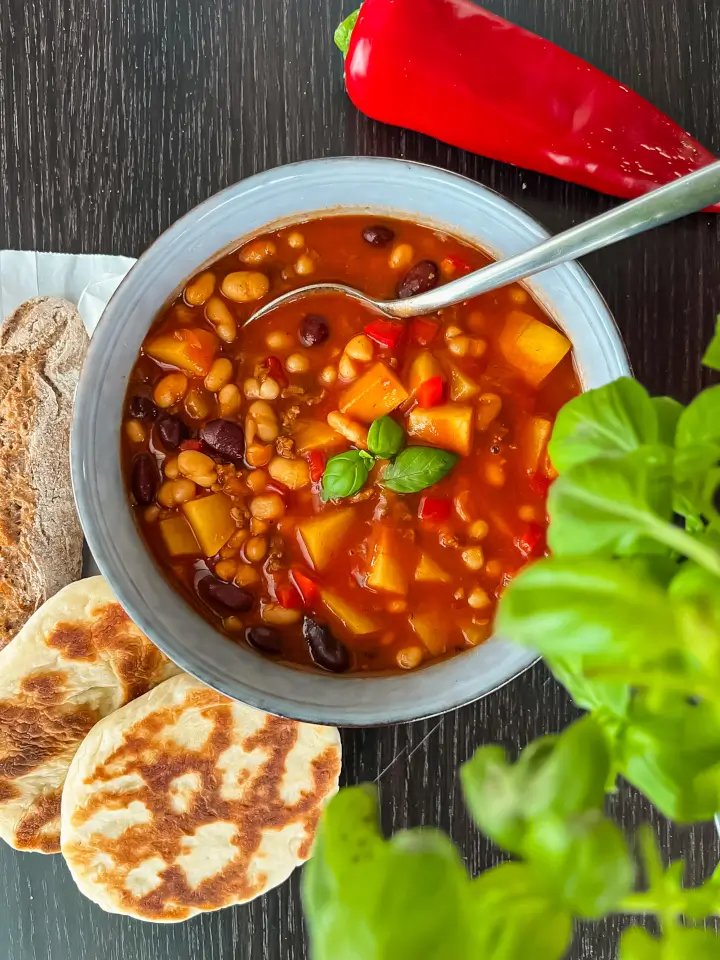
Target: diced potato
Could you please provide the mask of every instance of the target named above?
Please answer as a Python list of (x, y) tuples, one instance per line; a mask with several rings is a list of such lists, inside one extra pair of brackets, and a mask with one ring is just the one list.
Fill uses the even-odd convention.
[(478, 646), (487, 640), (490, 636), (492, 632), (492, 625), (490, 621), (483, 623), (472, 623), (462, 628), (462, 633), (465, 641), (474, 646)]
[(159, 521), (159, 529), (169, 554), (174, 557), (198, 554), (200, 547), (191, 527), (184, 515), (180, 515)]
[(373, 589), (401, 595), (406, 595), (408, 588), (408, 580), (400, 559), (397, 554), (397, 546), (393, 532), (387, 527), (380, 527), (375, 536), (371, 559), (371, 570), (367, 580), (367, 585)]
[(293, 437), (298, 451), (301, 455), (313, 450), (325, 450), (346, 445), (345, 439), (325, 422), (317, 421), (298, 422), (293, 431)]
[(368, 424), (383, 415), (388, 414), (407, 399), (408, 394), (397, 376), (383, 362), (378, 362), (357, 380), (348, 387), (340, 397), (339, 408), (342, 413)]
[(457, 402), (469, 400), (480, 392), (480, 387), (478, 383), (455, 364), (449, 362), (447, 365), (450, 377), (450, 394), (451, 400)]
[(413, 629), (431, 655), (436, 656), (444, 654), (446, 650), (445, 633), (447, 625), (443, 623), (442, 614), (436, 611), (420, 613), (412, 613), (409, 619)]
[(181, 369), (193, 375), (206, 376), (211, 366), (218, 348), (219, 340), (212, 332), (201, 329), (181, 329), (172, 334), (162, 334), (149, 341), (144, 348), (145, 352), (154, 359)]
[(571, 343), (562, 333), (521, 311), (513, 311), (508, 317), (499, 338), (499, 347), (507, 361), (520, 370), (527, 381), (537, 387), (571, 349)]
[(218, 553), (236, 531), (236, 525), (231, 514), (233, 503), (231, 499), (221, 491), (183, 504), (182, 508), (185, 515), (190, 524), (204, 554), (209, 557), (213, 556)]
[(364, 612), (358, 609), (337, 594), (322, 587), (320, 592), (321, 600), (330, 612), (341, 622), (343, 626), (356, 636), (362, 636), (379, 630), (381, 626), (376, 620)]
[(427, 554), (422, 553), (415, 572), (415, 581), (420, 582), (450, 582), (451, 578), (449, 574), (444, 570)]
[(411, 392), (416, 391), (421, 384), (435, 377), (440, 376), (445, 379), (441, 366), (435, 356), (429, 351), (421, 351), (413, 360), (410, 367), (408, 382)]
[(305, 550), (311, 563), (316, 570), (322, 570), (329, 564), (332, 558), (342, 547), (345, 539), (355, 519), (355, 512), (353, 508), (340, 510), (330, 509), (315, 517), (299, 522), (297, 529), (301, 544)]
[(525, 426), (522, 432), (520, 446), (520, 451), (525, 469), (532, 474), (537, 473), (540, 469), (553, 428), (552, 422), (544, 418), (538, 417), (532, 417)]
[(408, 416), (408, 434), (416, 437), (431, 445), (455, 452), (465, 457), (470, 454), (473, 437), (473, 407), (452, 403), (430, 408), (414, 408)]

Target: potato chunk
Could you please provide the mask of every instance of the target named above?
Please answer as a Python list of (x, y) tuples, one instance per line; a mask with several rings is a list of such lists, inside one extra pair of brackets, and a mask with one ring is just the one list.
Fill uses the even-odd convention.
[(209, 557), (216, 555), (235, 532), (237, 528), (231, 513), (233, 502), (226, 494), (219, 492), (184, 503), (182, 509), (190, 524), (204, 554)]
[(327, 510), (318, 516), (299, 522), (297, 529), (299, 538), (312, 564), (317, 571), (327, 567), (335, 553), (342, 548), (343, 543), (355, 520), (355, 511), (351, 508), (339, 510)]
[(518, 369), (530, 384), (538, 386), (571, 349), (571, 343), (563, 334), (551, 327), (520, 311), (513, 311), (508, 317), (499, 338), (499, 347), (506, 360)]
[(293, 436), (298, 453), (302, 454), (314, 450), (326, 450), (346, 445), (345, 438), (326, 423), (317, 421), (298, 422), (293, 429)]
[(408, 588), (408, 580), (399, 557), (394, 534), (388, 527), (380, 527), (375, 536), (371, 559), (371, 567), (370, 574), (367, 579), (367, 585), (373, 589), (401, 595), (406, 595)]
[(408, 432), (411, 436), (419, 438), (429, 444), (467, 456), (471, 451), (473, 436), (473, 407), (455, 404), (447, 404), (430, 408), (414, 408), (408, 416)]
[(159, 529), (168, 552), (172, 557), (194, 555), (200, 551), (200, 547), (191, 527), (184, 515), (179, 515), (159, 521)]
[(447, 624), (443, 622), (443, 614), (437, 611), (415, 612), (410, 615), (410, 622), (413, 629), (431, 655), (438, 656), (446, 652), (446, 645), (445, 636)]
[(172, 334), (162, 334), (149, 341), (144, 348), (146, 354), (157, 361), (171, 365), (196, 376), (207, 376), (219, 346), (219, 340), (213, 333), (202, 329), (181, 329)]
[(451, 400), (457, 402), (469, 400), (480, 392), (480, 386), (475, 380), (453, 363), (448, 363), (447, 366), (450, 377), (450, 396)]
[(450, 575), (444, 570), (427, 554), (422, 553), (415, 572), (415, 581), (420, 582), (449, 582), (451, 579)]
[(440, 363), (430, 351), (426, 350), (417, 354), (411, 363), (408, 380), (411, 392), (415, 391), (425, 382), (435, 377), (440, 376), (445, 379)]
[(368, 424), (383, 415), (388, 414), (407, 399), (408, 393), (392, 370), (383, 363), (379, 361), (344, 391), (340, 398), (339, 408), (342, 413)]
[(380, 624), (373, 618), (347, 601), (342, 597), (332, 591), (322, 588), (320, 592), (322, 601), (329, 611), (341, 622), (343, 626), (356, 636), (360, 636), (374, 632), (380, 629)]
[(538, 417), (532, 417), (523, 428), (521, 436), (520, 451), (525, 469), (532, 474), (537, 473), (542, 463), (553, 428), (552, 422), (544, 418)]

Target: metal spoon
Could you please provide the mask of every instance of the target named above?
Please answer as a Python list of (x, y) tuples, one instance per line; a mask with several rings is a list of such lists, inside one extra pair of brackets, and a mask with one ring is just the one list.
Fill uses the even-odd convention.
[(551, 238), (518, 255), (495, 262), (486, 267), (424, 293), (401, 300), (377, 301), (357, 289), (338, 283), (317, 283), (293, 290), (276, 298), (255, 312), (246, 322), (258, 319), (281, 305), (318, 293), (342, 293), (362, 302), (370, 309), (389, 318), (402, 320), (435, 312), (446, 307), (523, 279), (563, 262), (574, 260), (594, 251), (667, 223), (720, 201), (720, 160), (710, 165)]

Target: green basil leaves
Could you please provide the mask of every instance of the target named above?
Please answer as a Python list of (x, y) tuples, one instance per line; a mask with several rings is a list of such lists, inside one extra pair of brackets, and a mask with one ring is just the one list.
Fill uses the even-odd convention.
[(383, 484), (393, 491), (406, 494), (418, 492), (440, 481), (449, 472), (459, 459), (458, 455), (441, 449), (421, 446), (411, 446), (403, 450), (386, 469), (383, 478)]
[(458, 455), (441, 449), (419, 446), (404, 447), (405, 435), (401, 426), (388, 415), (373, 421), (368, 434), (368, 447), (370, 452), (351, 450), (331, 458), (327, 463), (322, 479), (322, 499), (326, 501), (352, 496), (364, 486), (376, 459), (392, 459), (383, 476), (382, 484), (394, 492), (406, 494), (418, 492), (438, 482), (449, 472), (459, 459)]
[(405, 443), (405, 435), (401, 426), (389, 416), (383, 416), (372, 423), (368, 435), (368, 450), (376, 457), (382, 459), (390, 459), (401, 451)]
[(327, 463), (322, 478), (322, 497), (323, 501), (348, 497), (359, 491), (365, 483), (374, 464), (374, 458), (364, 451), (356, 450), (351, 450), (331, 458)]

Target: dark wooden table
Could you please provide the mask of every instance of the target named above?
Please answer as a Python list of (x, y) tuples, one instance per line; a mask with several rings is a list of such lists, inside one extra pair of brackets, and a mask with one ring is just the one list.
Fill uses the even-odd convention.
[[(475, 178), (517, 202), (554, 231), (610, 208), (612, 201), (591, 192), (464, 153), (417, 134), (378, 125), (357, 114), (344, 95), (341, 58), (331, 41), (334, 26), (355, 4), (345, 0), (0, 0), (0, 247), (138, 255), (162, 230), (195, 204), (239, 178), (288, 161), (340, 154), (377, 154), (425, 161)], [(10, 960), (282, 960), (305, 957), (298, 877), (256, 903), (176, 925), (155, 926), (105, 914), (78, 894), (60, 857), (19, 854), (0, 848), (0, 955)], [(540, 665), (482, 702), (434, 721), (345, 734), (345, 781), (380, 780), (387, 827), (434, 823), (451, 832), (474, 871), (494, 863), (499, 855), (470, 824), (457, 789), (456, 769), (479, 744), (498, 741), (514, 749), (571, 721), (575, 711), (564, 693)], [(720, 153), (720, 0), (484, 0), (487, 7), (561, 44), (638, 90)], [(637, 376), (653, 390), (688, 400), (701, 385), (699, 359), (720, 307), (720, 218), (697, 216), (586, 259), (586, 264), (619, 321)], [(663, 823), (632, 791), (622, 785), (613, 807), (628, 830), (643, 820), (655, 822), (667, 852), (689, 857), (689, 874), (698, 880), (718, 861), (718, 841), (710, 824), (687, 831)], [(613, 958), (620, 925), (612, 922), (579, 932), (572, 957)]]

